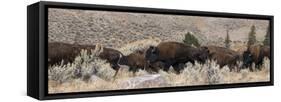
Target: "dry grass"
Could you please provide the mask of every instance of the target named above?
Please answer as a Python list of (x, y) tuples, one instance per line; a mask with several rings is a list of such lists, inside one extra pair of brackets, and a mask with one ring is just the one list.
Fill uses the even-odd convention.
[[(239, 72), (230, 72), (227, 67), (222, 68), (224, 69), (219, 69), (218, 65), (216, 65), (215, 61), (211, 61), (203, 65), (197, 63), (193, 66), (188, 62), (186, 67), (181, 74), (177, 75), (171, 69), (168, 73), (160, 70), (159, 74), (165, 79), (169, 86), (165, 87), (180, 86), (202, 85), (219, 84), (238, 83), (251, 82), (270, 81), (269, 72), (269, 65), (270, 62), (267, 58), (264, 65), (263, 63), (263, 68), (259, 71), (250, 72), (248, 69), (244, 69)], [(122, 69), (115, 80), (112, 79), (108, 80), (98, 77), (92, 76), (91, 80), (87, 81), (82, 78), (75, 78), (65, 82), (61, 83), (57, 81), (53, 80), (49, 80), (49, 93), (59, 93), (72, 92), (93, 91), (114, 90), (123, 89), (121, 83), (133, 77), (148, 75), (148, 73), (142, 70), (138, 72), (136, 76), (132, 76), (134, 75), (126, 69)], [(105, 72), (110, 71), (112, 70), (108, 69), (107, 68)], [(158, 87), (151, 84), (150, 87)]]
[[(122, 66), (118, 74), (114, 80), (113, 76), (115, 72), (106, 61), (100, 59), (96, 56), (94, 51), (92, 55), (87, 55), (85, 51), (81, 51), (81, 55), (77, 57), (73, 63), (66, 65), (58, 65), (52, 66), (48, 68), (48, 72), (49, 84), (48, 82), (49, 93), (62, 93), (73, 92), (94, 91), (115, 90), (128, 88), (124, 87), (124, 82), (128, 81), (137, 77), (142, 77), (148, 75), (152, 75), (142, 70), (138, 71), (135, 76), (129, 71), (127, 66)], [(186, 68), (179, 75), (175, 74), (172, 68), (167, 72), (161, 71), (153, 75), (160, 75), (167, 84), (163, 87), (183, 86), (202, 85), (219, 84), (238, 83), (251, 82), (270, 81), (270, 60), (266, 59), (263, 64), (261, 70), (256, 70), (252, 72), (247, 69), (243, 69), (239, 72), (230, 72), (228, 66), (224, 66), (221, 70), (215, 61), (208, 61), (204, 64), (200, 64), (196, 63), (193, 65), (190, 63), (186, 63)], [(144, 48), (150, 44), (153, 41), (145, 40), (129, 44), (119, 49), (123, 53), (128, 54), (140, 48)], [(144, 87), (136, 87), (139, 88), (143, 88), (160, 87), (151, 83), (150, 83)], [(159, 43), (157, 40), (153, 44)], [(134, 88), (133, 86), (129, 88)]]

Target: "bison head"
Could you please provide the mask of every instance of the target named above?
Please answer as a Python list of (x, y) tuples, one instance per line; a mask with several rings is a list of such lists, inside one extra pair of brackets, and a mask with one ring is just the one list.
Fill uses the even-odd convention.
[(154, 46), (151, 46), (146, 50), (145, 55), (146, 62), (147, 60), (149, 64), (150, 63), (156, 62), (159, 56), (159, 49), (158, 48)]
[(243, 67), (249, 67), (253, 61), (253, 56), (250, 52), (250, 51), (247, 50), (247, 52), (246, 50), (243, 54)]
[(204, 62), (208, 59), (209, 55), (209, 49), (206, 47), (200, 47), (199, 50), (198, 54), (199, 53), (198, 55), (197, 60), (198, 61), (201, 63), (206, 63)]

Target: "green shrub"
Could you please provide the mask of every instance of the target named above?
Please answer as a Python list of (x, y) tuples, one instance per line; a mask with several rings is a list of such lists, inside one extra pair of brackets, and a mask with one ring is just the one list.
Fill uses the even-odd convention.
[(200, 46), (200, 45), (197, 38), (189, 32), (186, 34), (185, 33), (185, 37), (183, 41), (184, 43), (189, 45), (193, 45), (197, 47)]
[(264, 45), (268, 45), (269, 47), (270, 43), (270, 36), (269, 27), (268, 27), (265, 37), (264, 41), (263, 42)]
[(228, 31), (227, 30), (227, 35), (225, 41), (225, 46), (226, 48), (230, 48), (230, 44), (231, 40), (230, 40)]
[(249, 32), (248, 39), (248, 46), (252, 45), (256, 43), (256, 29), (254, 25), (251, 27), (251, 31)]

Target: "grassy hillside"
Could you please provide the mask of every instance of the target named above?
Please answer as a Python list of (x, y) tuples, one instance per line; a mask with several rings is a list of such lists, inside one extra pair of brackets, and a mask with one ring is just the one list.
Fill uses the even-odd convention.
[(252, 25), (255, 25), (257, 29), (256, 34), (258, 40), (261, 41), (263, 40), (266, 33), (266, 29), (269, 23), (268, 21), (264, 20), (237, 19), (227, 18), (221, 18), (190, 16), (151, 14), (137, 13), (117, 12), (95, 11), (85, 10), (53, 9), (49, 9), (49, 21), (48, 25), (49, 33), (49, 42), (53, 42), (56, 41), (69, 43), (90, 44), (102, 43), (106, 47), (118, 48), (133, 41), (146, 39), (152, 37), (158, 38), (164, 41), (182, 41), (182, 40), (187, 32), (193, 32), (195, 35), (203, 45), (216, 44), (221, 45), (222, 42), (226, 35), (226, 26), (231, 26), (232, 30), (231, 29), (229, 33), (231, 41), (243, 41), (247, 40), (248, 34)]

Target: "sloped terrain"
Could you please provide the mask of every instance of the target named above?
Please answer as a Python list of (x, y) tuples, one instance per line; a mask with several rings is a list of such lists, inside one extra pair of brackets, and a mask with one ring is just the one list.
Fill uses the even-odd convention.
[(210, 45), (208, 44), (217, 45), (222, 45), (223, 42), (226, 35), (226, 28), (231, 28), (229, 33), (231, 41), (239, 41), (244, 42), (247, 40), (248, 34), (252, 25), (256, 25), (256, 35), (258, 40), (261, 41), (263, 40), (266, 33), (266, 29), (269, 22), (264, 20), (239, 19), (227, 18), (202, 17), (192, 16), (169, 15), (153, 14), (136, 13), (118, 12), (96, 11), (85, 10), (53, 9), (49, 9), (49, 14), (48, 18), (49, 22), (49, 42), (54, 42), (54, 41), (71, 43), (88, 44), (93, 44), (100, 43), (108, 47), (117, 48), (125, 44), (138, 40), (146, 39), (152, 37), (159, 38), (163, 41), (176, 41), (181, 42), (184, 36), (188, 32), (193, 32), (195, 36), (200, 40), (198, 41), (204, 45)]

